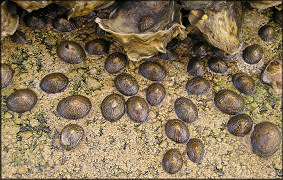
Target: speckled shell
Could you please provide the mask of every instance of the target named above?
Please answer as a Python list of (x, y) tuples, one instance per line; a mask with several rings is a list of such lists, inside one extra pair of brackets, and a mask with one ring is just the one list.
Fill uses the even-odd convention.
[(187, 84), (186, 85), (186, 89), (189, 94), (197, 94), (195, 95), (205, 94), (210, 88), (210, 82), (207, 80), (201, 77), (195, 77), (195, 78), (188, 80)]
[(169, 149), (164, 155), (162, 161), (162, 166), (165, 171), (170, 174), (174, 174), (181, 170), (181, 169), (183, 165), (183, 159), (181, 153), (176, 149)]
[(67, 87), (69, 83), (69, 81), (67, 77), (64, 74), (60, 73), (52, 73), (47, 75), (41, 80), (40, 84), (40, 88), (45, 92), (49, 94), (59, 93), (64, 91)]
[(85, 117), (90, 111), (92, 107), (92, 105), (90, 101), (87, 97), (80, 95), (73, 95), (65, 98), (60, 101), (57, 106), (57, 112), (63, 117), (67, 119), (79, 119)]
[(189, 130), (186, 124), (182, 121), (177, 119), (173, 119), (166, 122), (165, 127), (165, 133), (169, 139), (178, 143), (185, 143), (189, 140), (190, 136)]
[(253, 125), (253, 121), (251, 117), (245, 114), (241, 114), (231, 117), (227, 124), (227, 128), (230, 133), (236, 136), (244, 137), (246, 135), (251, 131)]
[(7, 108), (12, 111), (19, 113), (23, 113), (24, 112), (29, 111), (36, 105), (37, 101), (37, 96), (34, 91), (33, 91), (29, 89), (18, 89), (10, 95), (7, 99)]
[(255, 88), (255, 83), (253, 79), (251, 77), (244, 73), (237, 73), (232, 76), (232, 82), (234, 87), (240, 92), (247, 95), (251, 95), (254, 92)]
[(201, 163), (202, 160), (205, 152), (204, 146), (203, 142), (199, 139), (195, 138), (191, 139), (190, 139), (186, 146), (186, 152), (190, 160), (197, 164)]
[(263, 50), (258, 44), (254, 44), (249, 46), (248, 46), (243, 50), (243, 54), (242, 55), (245, 62), (249, 64), (255, 64), (257, 63), (262, 59), (263, 55)]
[(28, 14), (26, 14), (23, 18), (23, 20), (26, 26), (27, 26), (34, 30), (41, 29), (45, 27), (46, 27), (47, 23), (47, 18), (44, 13), (43, 14), (41, 10), (37, 10), (32, 12)]
[(228, 69), (228, 65), (224, 60), (216, 58), (212, 58), (207, 61), (207, 65), (212, 72), (216, 73), (223, 74), (227, 73)]
[(162, 102), (166, 95), (166, 91), (163, 85), (159, 83), (154, 83), (152, 84), (147, 88), (146, 95), (147, 102), (152, 106), (156, 106), (160, 104)]
[(152, 81), (163, 81), (166, 75), (166, 72), (164, 67), (160, 64), (156, 62), (148, 61), (147, 61), (143, 63), (139, 66), (139, 73), (146, 78)]
[(188, 74), (195, 77), (202, 76), (205, 72), (205, 63), (202, 59), (197, 57), (192, 57), (194, 58), (190, 59), (187, 65), (187, 70)]
[(9, 64), (3, 63), (1, 63), (1, 89), (6, 87), (12, 82), (14, 74), (14, 71)]
[(138, 96), (133, 96), (128, 99), (126, 103), (126, 107), (127, 113), (131, 120), (135, 121), (133, 122), (143, 123), (148, 121), (149, 112), (149, 108), (145, 100), (142, 98)]
[(116, 53), (118, 52), (114, 53), (113, 53), (108, 56), (105, 62), (105, 69), (108, 73), (113, 74), (119, 73), (121, 71), (125, 68), (127, 63), (127, 59), (125, 55), (121, 53)]
[(265, 25), (263, 26), (259, 29), (258, 34), (261, 39), (266, 42), (271, 42), (275, 40), (276, 36), (275, 28), (273, 26), (269, 25)]
[(251, 135), (251, 143), (253, 150), (253, 152), (259, 156), (264, 157), (269, 157), (273, 155), (280, 147), (280, 145), (282, 141), (282, 132), (279, 131), (276, 125), (270, 122), (265, 121), (255, 125), (253, 133)]
[(139, 87), (138, 83), (135, 78), (131, 75), (126, 73), (121, 73), (114, 78), (114, 82), (115, 86), (119, 92), (123, 94), (123, 95), (130, 96), (137, 94)]
[(52, 21), (52, 25), (55, 30), (62, 32), (69, 32), (73, 30), (77, 27), (77, 25), (76, 21), (72, 18), (71, 17), (68, 21), (65, 17), (62, 16), (58, 16), (60, 17), (55, 17)]
[(221, 111), (224, 113), (228, 114), (233, 115), (240, 113), (245, 110), (245, 103), (242, 97), (232, 90), (225, 89), (223, 90), (219, 90), (221, 91), (217, 92), (214, 98), (214, 102), (216, 107)]
[(84, 130), (82, 127), (76, 124), (67, 124), (62, 130), (60, 134), (60, 142), (63, 148), (67, 150), (68, 151), (77, 147), (82, 141), (85, 135)]
[(108, 52), (109, 50), (109, 42), (103, 39), (95, 39), (86, 43), (85, 48), (86, 52), (90, 55), (102, 55)]
[(192, 101), (187, 98), (182, 97), (175, 100), (174, 107), (176, 115), (183, 121), (187, 123), (190, 123), (194, 121), (198, 118), (198, 111), (196, 106)]
[(58, 46), (57, 50), (57, 54), (59, 58), (63, 61), (67, 63), (74, 64), (76, 64), (80, 63), (85, 59), (86, 55), (83, 49), (78, 43), (71, 41), (64, 41)]
[(101, 110), (103, 117), (107, 120), (111, 122), (115, 122), (122, 118), (125, 112), (125, 100), (123, 96), (118, 94), (113, 94), (109, 95), (102, 101), (101, 106)]

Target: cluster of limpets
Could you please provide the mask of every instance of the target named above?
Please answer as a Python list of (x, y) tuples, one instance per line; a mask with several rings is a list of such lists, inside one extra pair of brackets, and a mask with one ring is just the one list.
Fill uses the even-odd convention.
[[(140, 89), (138, 80), (130, 74), (122, 72), (127, 66), (127, 55), (117, 52), (108, 55), (105, 61), (105, 71), (113, 76), (113, 82), (118, 93), (113, 93), (106, 96), (102, 102), (100, 107), (102, 116), (107, 120), (111, 122), (117, 122), (126, 114), (134, 123), (145, 123), (149, 121), (149, 112), (150, 106), (159, 106), (165, 98), (166, 94), (166, 90), (161, 82), (166, 78), (166, 69), (159, 63), (152, 60), (148, 60), (140, 64), (139, 69), (139, 75), (153, 82), (147, 87), (145, 97), (136, 96)], [(232, 84), (240, 93), (227, 89), (223, 89), (217, 92), (214, 97), (214, 104), (220, 111), (226, 114), (233, 115), (227, 122), (227, 128), (228, 132), (236, 136), (244, 137), (251, 132), (251, 139), (252, 149), (254, 153), (262, 157), (268, 157), (272, 155), (280, 148), (280, 144), (282, 139), (281, 134), (276, 125), (270, 122), (262, 122), (254, 126), (253, 118), (242, 113), (245, 109), (245, 103), (241, 94), (247, 96), (253, 94), (256, 86), (254, 80), (248, 74), (242, 73), (236, 73), (232, 75)], [(189, 95), (202, 95), (208, 93), (212, 88), (212, 83), (203, 76), (207, 70), (219, 74), (227, 74), (229, 67), (224, 53), (205, 42), (197, 42), (193, 48), (194, 57), (191, 58), (187, 64), (187, 72), (191, 77), (184, 86)], [(175, 143), (185, 143), (186, 153), (189, 159), (195, 163), (201, 163), (205, 153), (205, 146), (201, 139), (196, 138), (192, 138), (187, 125), (198, 119), (198, 111), (197, 107), (189, 98), (183, 97), (178, 97), (174, 103), (174, 107), (175, 113), (178, 119), (169, 119), (164, 126), (166, 136)], [(94, 39), (86, 43), (84, 48), (74, 41), (65, 40), (60, 43), (57, 48), (57, 55), (59, 59), (69, 64), (77, 64), (81, 63), (85, 60), (87, 55), (102, 55), (109, 52), (110, 43), (104, 39)], [(92, 104), (89, 98), (79, 94), (62, 98), (57, 106), (56, 110), (61, 117), (68, 119), (81, 119), (88, 115), (92, 108)], [(32, 109), (36, 104), (38, 100), (36, 93), (31, 89), (18, 89), (11, 93), (6, 102), (7, 108), (12, 111), (19, 113), (23, 113)], [(48, 94), (62, 93), (68, 88), (69, 82), (68, 75), (56, 72), (47, 75), (41, 80), (40, 85), (41, 90)], [(68, 124), (61, 130), (60, 137), (61, 144), (64, 149), (69, 150), (76, 148), (83, 140), (85, 133), (83, 128), (76, 124)], [(164, 154), (162, 161), (162, 166), (167, 173), (174, 174), (181, 170), (184, 161), (181, 152), (177, 149), (169, 149)], [(254, 44), (245, 48), (242, 53), (243, 60), (249, 64), (255, 64), (261, 61), (264, 53), (259, 44)], [(46, 17), (39, 11), (34, 11), (24, 16), (24, 23), (33, 30), (45, 27), (47, 23)], [(69, 32), (73, 30), (77, 27), (76, 21), (72, 18), (68, 20), (64, 14), (53, 19), (52, 24), (53, 28), (61, 32)], [(5, 88), (12, 82), (14, 71), (9, 64), (1, 64), (1, 88)], [(261, 39), (266, 42), (272, 42), (275, 38), (275, 28), (269, 25), (265, 25), (259, 29), (258, 34)], [(174, 39), (167, 44), (168, 54), (157, 54), (159, 58), (174, 61), (177, 57), (175, 50), (178, 39)], [(10, 39), (16, 43), (24, 43), (26, 38), (22, 31), (17, 31)], [(138, 24), (140, 31), (146, 31), (148, 27), (155, 23), (149, 16), (141, 20), (148, 25)]]

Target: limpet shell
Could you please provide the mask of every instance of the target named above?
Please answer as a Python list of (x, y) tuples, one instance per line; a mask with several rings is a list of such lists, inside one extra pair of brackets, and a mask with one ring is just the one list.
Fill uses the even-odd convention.
[(87, 97), (80, 95), (71, 95), (73, 96), (69, 96), (63, 99), (58, 103), (57, 108), (58, 113), (63, 117), (67, 119), (79, 119), (85, 117), (90, 111), (92, 107), (92, 105), (90, 101)]
[(201, 163), (202, 160), (205, 152), (204, 146), (203, 142), (199, 139), (195, 138), (191, 139), (190, 139), (186, 146), (186, 152), (190, 160), (197, 164)]
[(170, 149), (164, 154), (162, 162), (162, 166), (163, 168), (167, 173), (174, 174), (181, 170), (181, 169), (183, 165), (183, 159), (181, 153), (176, 149)]
[(117, 120), (121, 119), (125, 112), (125, 100), (123, 96), (118, 94), (112, 94), (110, 95), (109, 95), (102, 101), (101, 106), (101, 111), (104, 118), (109, 121), (112, 122), (119, 121)]
[(166, 72), (164, 67), (160, 64), (156, 62), (151, 61), (147, 61), (143, 63), (139, 66), (139, 73), (146, 78), (152, 81), (163, 81), (166, 75)]
[(24, 112), (29, 111), (36, 105), (37, 101), (37, 96), (34, 91), (33, 91), (29, 89), (18, 89), (10, 95), (7, 99), (7, 108), (12, 111), (19, 113), (23, 113)]
[(84, 137), (85, 133), (84, 134), (84, 129), (80, 126), (76, 124), (67, 124), (62, 130), (60, 136), (60, 142), (63, 148), (67, 150), (68, 151), (77, 147), (82, 141)]
[(174, 106), (175, 112), (178, 117), (179, 118), (183, 121), (187, 123), (190, 123), (194, 121), (198, 118), (198, 111), (196, 105), (190, 100), (187, 98), (181, 97), (175, 100)]
[(168, 138), (178, 143), (185, 143), (189, 140), (190, 136), (189, 130), (186, 124), (182, 121), (177, 119), (173, 119), (166, 122), (165, 127), (165, 132)]
[(86, 55), (83, 49), (78, 43), (71, 41), (64, 41), (58, 46), (57, 50), (57, 54), (59, 58), (63, 61), (67, 63), (74, 64), (78, 64), (82, 62), (85, 59)]
[(197, 95), (204, 94), (210, 89), (210, 85), (209, 81), (201, 77), (196, 77), (192, 79), (187, 81), (186, 88), (187, 92), (191, 94), (195, 94)]
[(232, 76), (232, 82), (234, 87), (240, 92), (247, 95), (251, 95), (254, 92), (255, 88), (255, 83), (253, 79), (251, 77), (244, 73), (237, 73)]
[(253, 125), (253, 121), (251, 117), (245, 114), (240, 114), (235, 116), (234, 116), (228, 121), (227, 126), (229, 132), (234, 135), (237, 136), (243, 137), (251, 131)]
[(128, 116), (134, 121), (139, 123), (143, 123), (148, 121), (149, 112), (149, 108), (145, 100), (142, 98), (138, 96), (133, 96), (128, 99), (126, 103), (126, 108)]
[(148, 103), (152, 106), (156, 106), (160, 104), (162, 102), (166, 95), (166, 91), (163, 85), (159, 83), (155, 83), (151, 84), (148, 88), (146, 92), (146, 98)]
[(126, 73), (121, 73), (114, 78), (114, 82), (115, 86), (119, 92), (123, 94), (123, 95), (130, 96), (137, 94), (139, 87), (138, 83), (135, 78), (131, 75)]
[(1, 89), (4, 88), (5, 88), (11, 83), (13, 79), (14, 71), (9, 64), (3, 63), (1, 63)]
[(110, 54), (107, 58), (105, 62), (105, 69), (108, 73), (113, 74), (119, 73), (121, 71), (125, 68), (127, 63), (127, 59), (125, 55), (124, 54), (115, 52), (115, 53)]
[(221, 90), (215, 95), (214, 100), (215, 105), (218, 109), (224, 113), (228, 114), (233, 115), (240, 113), (245, 110), (245, 103), (242, 97), (235, 92), (231, 90), (226, 89), (222, 89), (224, 90)]
[(64, 74), (60, 73), (52, 73), (47, 75), (41, 80), (40, 84), (40, 88), (45, 92), (49, 94), (52, 94), (62, 92), (66, 89), (69, 83), (69, 81), (67, 77)]

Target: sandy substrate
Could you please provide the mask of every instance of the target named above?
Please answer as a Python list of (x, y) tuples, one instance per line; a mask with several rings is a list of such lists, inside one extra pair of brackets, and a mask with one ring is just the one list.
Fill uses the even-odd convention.
[[(103, 37), (112, 42), (108, 54), (97, 56), (88, 56), (84, 62), (76, 65), (68, 64), (60, 60), (56, 54), (56, 47), (64, 40), (70, 40), (75, 41), (84, 47), (85, 43), (93, 39), (102, 37), (95, 35), (94, 21), (77, 18), (80, 27), (69, 33), (59, 33), (52, 28), (50, 17), (47, 28), (34, 31), (25, 26), (21, 20), (18, 30), (23, 31), (27, 37), (26, 44), (14, 44), (8, 37), (1, 41), (1, 62), (9, 63), (15, 71), (13, 82), (6, 88), (1, 90), (1, 126), (1, 158), (2, 178), (278, 178), (282, 177), (282, 148), (269, 158), (261, 158), (253, 153), (250, 142), (250, 133), (244, 137), (237, 137), (230, 134), (227, 130), (226, 124), (231, 116), (222, 113), (214, 106), (213, 99), (216, 92), (224, 88), (236, 91), (231, 82), (232, 75), (237, 72), (245, 72), (251, 74), (256, 83), (256, 89), (253, 95), (247, 96), (242, 95), (246, 104), (245, 113), (251, 116), (256, 124), (263, 121), (269, 121), (275, 123), (281, 131), (282, 127), (281, 95), (277, 95), (272, 88), (259, 82), (259, 75), (269, 61), (277, 57), (282, 50), (282, 31), (279, 26), (269, 19), (271, 14), (268, 10), (261, 11), (255, 10), (246, 11), (244, 26), (244, 47), (254, 43), (260, 44), (264, 50), (264, 58), (256, 65), (248, 65), (241, 58), (241, 53), (229, 62), (229, 73), (225, 75), (217, 75), (207, 70), (204, 77), (212, 82), (212, 88), (207, 94), (198, 96), (188, 94), (185, 89), (185, 85), (190, 77), (186, 71), (186, 66), (190, 57), (181, 55), (187, 54), (186, 41), (179, 43), (178, 48), (179, 59), (173, 62), (169, 61), (154, 59), (163, 65), (167, 71), (166, 78), (161, 82), (166, 89), (166, 97), (160, 106), (150, 107), (150, 117), (148, 122), (141, 124), (131, 121), (126, 114), (118, 122), (112, 123), (104, 119), (101, 114), (100, 105), (103, 99), (111, 93), (118, 93), (114, 86), (113, 80), (115, 76), (107, 73), (104, 69), (104, 63), (107, 56), (114, 52), (123, 52), (123, 48), (109, 37)], [(173, 105), (175, 100), (182, 96), (190, 99), (198, 106), (199, 118), (188, 126), (192, 138), (200, 138), (205, 144), (205, 153), (202, 163), (198, 165), (189, 160), (185, 150), (185, 144), (178, 144), (170, 140), (164, 132), (164, 125), (168, 120), (177, 118)], [(70, 120), (62, 118), (56, 110), (57, 105), (60, 100), (73, 94), (80, 94), (90, 98), (92, 105), (92, 109), (86, 117), (78, 120)], [(13, 89), (30, 88), (38, 95), (38, 101), (36, 105), (31, 111), (20, 114), (8, 110), (6, 106), (6, 99), (15, 90)], [(66, 151), (60, 146), (58, 136), (63, 127), (70, 123), (75, 123), (80, 125), (85, 129), (86, 136), (81, 144), (76, 148), (70, 151)], [(47, 94), (40, 89), (39, 84), (42, 78), (52, 72), (62, 72), (70, 79), (70, 84), (64, 92), (56, 94)], [(183, 155), (184, 165), (178, 173), (171, 175), (164, 171), (161, 164), (164, 153), (171, 148), (178, 148)], [(140, 85), (140, 89), (137, 95), (145, 98), (145, 91), (152, 82), (146, 79), (138, 73), (138, 67), (143, 61), (138, 62), (129, 62), (124, 71), (134, 76)], [(263, 25), (268, 23), (277, 28), (277, 39), (272, 43), (266, 43), (260, 40), (256, 31)]]

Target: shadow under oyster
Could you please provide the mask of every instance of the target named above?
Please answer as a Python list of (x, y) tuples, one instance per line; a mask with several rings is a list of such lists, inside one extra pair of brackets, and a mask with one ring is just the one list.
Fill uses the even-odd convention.
[(181, 22), (180, 6), (173, 1), (123, 1), (119, 6), (111, 12), (109, 19), (102, 19), (97, 17), (95, 21), (99, 24), (100, 28), (112, 34), (116, 40), (122, 44), (127, 53), (129, 60), (138, 61), (142, 59), (151, 57), (159, 52), (166, 53), (166, 45), (174, 38), (178, 36), (181, 40), (186, 37), (185, 28)]

